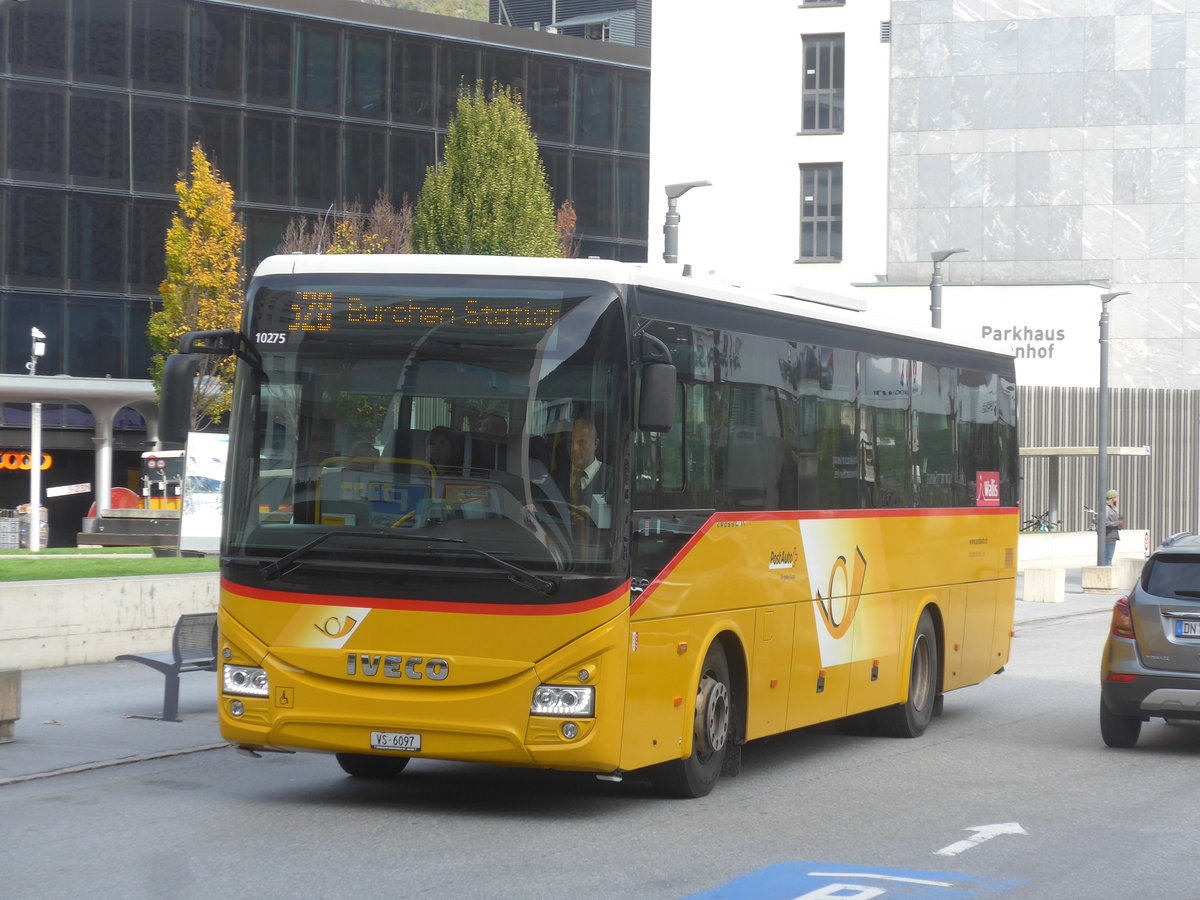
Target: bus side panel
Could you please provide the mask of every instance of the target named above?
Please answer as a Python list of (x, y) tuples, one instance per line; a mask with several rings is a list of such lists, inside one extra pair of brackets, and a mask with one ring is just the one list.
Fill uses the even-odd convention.
[(997, 662), (994, 651), (996, 623), (1008, 612), (1007, 628), (1011, 629), (1012, 604), (1000, 603), (1000, 591), (1007, 582), (985, 582), (966, 585), (965, 634), (963, 649), (962, 684), (967, 685), (979, 683), (995, 672), (1004, 662)]
[(949, 691), (967, 684), (963, 676), (963, 642), (965, 633), (966, 585), (957, 584), (949, 586), (945, 596), (947, 601), (938, 608), (942, 615), (944, 632), (943, 661), (943, 691)]
[(922, 599), (929, 596), (928, 591), (865, 595), (861, 599), (852, 628), (853, 642), (853, 661), (850, 665), (850, 680), (847, 713), (852, 714), (891, 705), (902, 699), (900, 684), (907, 683), (908, 654), (901, 650), (911, 640)]
[(748, 689), (749, 699), (747, 711), (746, 738), (750, 739), (783, 731), (787, 728), (787, 713), (791, 681), (791, 661), (797, 604), (788, 604), (759, 609), (757, 612)]
[(792, 650), (792, 671), (786, 727), (792, 729), (840, 718), (846, 715), (846, 706), (849, 693), (850, 669), (849, 664), (836, 662), (829, 654), (828, 646), (831, 642), (821, 612), (819, 599), (797, 605)]
[[(755, 622), (754, 610), (745, 610), (732, 613), (637, 621), (632, 626), (627, 683), (621, 769), (632, 770), (690, 754), (696, 694), (700, 670), (708, 648), (721, 632), (730, 632), (749, 656)], [(731, 669), (738, 663), (730, 658)]]
[(998, 595), (996, 605), (996, 616), (993, 633), (990, 673), (995, 673), (1009, 661), (1012, 633), (1015, 610), (1015, 581), (1001, 581), (997, 586)]

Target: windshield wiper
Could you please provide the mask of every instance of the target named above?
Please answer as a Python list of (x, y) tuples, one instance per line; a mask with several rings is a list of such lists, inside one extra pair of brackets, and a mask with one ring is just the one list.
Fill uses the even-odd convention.
[(272, 580), (296, 568), (295, 563), (309, 551), (330, 538), (341, 535), (348, 535), (431, 542), (463, 543), (462, 539), (413, 535), (401, 532), (377, 530), (341, 530), (323, 532), (315, 538), (272, 562), (262, 564), (260, 570), (265, 580)]
[(487, 559), (510, 573), (509, 580), (521, 586), (542, 594), (548, 595), (554, 592), (556, 584), (496, 555), (481, 549), (470, 547), (456, 548), (457, 549)]
[[(409, 541), (465, 544), (464, 539), (444, 537), (415, 535), (388, 530), (342, 530), (323, 532), (313, 539), (276, 560), (260, 565), (260, 571), (266, 581), (272, 580), (290, 572), (302, 564), (301, 558), (312, 549), (334, 536), (347, 535), (370, 537), (379, 537)], [(557, 586), (553, 581), (539, 576), (518, 565), (485, 550), (468, 546), (454, 548), (457, 552), (462, 552), (488, 560), (509, 573), (509, 580), (527, 589), (546, 595), (553, 593)]]

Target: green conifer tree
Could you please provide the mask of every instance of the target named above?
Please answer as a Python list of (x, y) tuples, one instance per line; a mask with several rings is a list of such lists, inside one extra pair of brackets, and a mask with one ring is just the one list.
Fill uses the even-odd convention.
[(442, 163), (429, 169), (417, 202), (413, 224), (413, 244), (415, 252), (555, 257), (561, 254), (552, 197), (527, 116), (518, 95), (509, 87), (495, 86), (489, 98), (481, 82), (460, 94), (455, 119), (450, 123)]

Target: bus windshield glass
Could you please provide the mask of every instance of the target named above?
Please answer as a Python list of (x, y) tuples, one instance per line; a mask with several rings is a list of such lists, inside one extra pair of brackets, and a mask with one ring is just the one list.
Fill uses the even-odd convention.
[(618, 566), (617, 521), (627, 513), (612, 476), (628, 430), (628, 356), (622, 304), (613, 285), (583, 280), (425, 276), (272, 276), (255, 281), (248, 299), (247, 335), (261, 355), (261, 367), (241, 364), (235, 397), (235, 421), (226, 509), (226, 555), (309, 572), (406, 568), (445, 575), (447, 567), (505, 578), (571, 572), (614, 574)]

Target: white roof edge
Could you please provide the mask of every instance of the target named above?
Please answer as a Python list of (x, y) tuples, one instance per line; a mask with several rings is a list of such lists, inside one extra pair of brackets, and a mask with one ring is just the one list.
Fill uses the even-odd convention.
[(486, 274), (533, 277), (572, 277), (685, 292), (731, 305), (770, 310), (905, 337), (972, 349), (998, 356), (1013, 355), (990, 342), (964, 334), (945, 331), (873, 314), (857, 299), (803, 286), (789, 286), (787, 295), (684, 274), (684, 265), (659, 263), (626, 263), (611, 260), (421, 254), (293, 254), (266, 257), (256, 269), (255, 277), (282, 274), (364, 273), (369, 274)]

